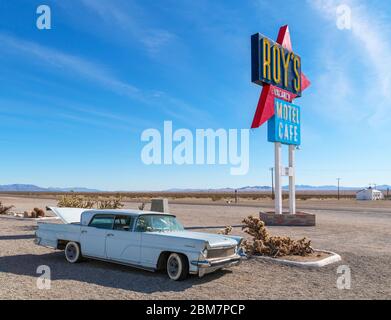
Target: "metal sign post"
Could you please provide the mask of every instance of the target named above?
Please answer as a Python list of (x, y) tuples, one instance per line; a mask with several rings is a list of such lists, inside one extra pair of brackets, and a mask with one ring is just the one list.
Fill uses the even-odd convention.
[(295, 186), (295, 146), (293, 145), (289, 145), (289, 213), (292, 214), (296, 214), (296, 205)]
[(281, 176), (289, 176), (289, 214), (296, 214), (296, 208), (295, 185), (295, 145), (289, 145), (289, 167), (281, 167), (281, 152), (282, 146), (280, 142), (275, 142), (275, 190), (275, 214), (282, 214), (282, 187)]
[(275, 176), (275, 213), (278, 214), (282, 214), (282, 196), (281, 175), (281, 144), (280, 142), (276, 142), (274, 143), (275, 147), (275, 170), (274, 168)]

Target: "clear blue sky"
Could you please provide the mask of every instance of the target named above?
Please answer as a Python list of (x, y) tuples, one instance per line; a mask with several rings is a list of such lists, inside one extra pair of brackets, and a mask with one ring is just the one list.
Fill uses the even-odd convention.
[[(156, 190), (174, 187), (202, 188), (270, 184), (270, 168), (273, 163), (273, 145), (267, 142), (266, 128), (255, 129), (250, 135), (250, 170), (246, 176), (229, 175), (229, 166), (147, 166), (141, 162), (140, 153), (144, 144), (140, 140), (141, 131), (148, 128), (162, 128), (164, 120), (172, 120), (175, 128), (249, 128), (261, 88), (250, 81), (250, 35), (257, 31), (275, 39), (280, 25), (289, 24), (294, 51), (301, 56), (304, 71), (313, 84), (296, 103), (302, 107), (302, 148), (297, 154), (297, 184), (336, 184), (336, 178), (341, 176), (343, 185), (364, 186), (370, 183), (391, 184), (391, 154), (390, 139), (391, 117), (391, 3), (387, 1), (345, 1), (352, 9), (352, 30), (339, 30), (336, 25), (336, 6), (344, 1), (223, 1), (120, 0), (18, 1), (0, 0), (0, 153), (0, 184), (17, 183), (31, 183), (46, 187), (82, 186), (107, 190)], [(52, 30), (36, 29), (36, 7), (41, 4), (49, 4), (52, 12)]]

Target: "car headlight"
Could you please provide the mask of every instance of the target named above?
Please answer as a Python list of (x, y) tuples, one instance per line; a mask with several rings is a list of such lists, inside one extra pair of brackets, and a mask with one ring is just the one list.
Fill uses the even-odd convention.
[(206, 258), (207, 258), (208, 251), (206, 247), (205, 246), (204, 250), (201, 251), (201, 252), (205, 259)]

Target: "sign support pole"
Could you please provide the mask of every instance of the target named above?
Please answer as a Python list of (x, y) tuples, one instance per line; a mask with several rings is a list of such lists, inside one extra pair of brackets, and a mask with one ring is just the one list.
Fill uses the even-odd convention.
[(274, 169), (275, 175), (275, 214), (282, 214), (282, 197), (281, 176), (281, 144), (280, 142), (276, 142), (274, 143), (275, 147), (275, 171)]
[(295, 191), (295, 145), (289, 145), (289, 210), (290, 214), (296, 214)]

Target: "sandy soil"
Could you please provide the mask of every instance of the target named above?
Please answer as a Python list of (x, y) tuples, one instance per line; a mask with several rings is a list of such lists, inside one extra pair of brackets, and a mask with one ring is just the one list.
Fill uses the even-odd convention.
[[(312, 239), (314, 248), (330, 250), (338, 253), (343, 257), (343, 262), (318, 269), (302, 269), (251, 259), (234, 268), (213, 273), (202, 278), (192, 277), (182, 282), (169, 281), (165, 274), (147, 272), (103, 262), (89, 261), (74, 265), (66, 262), (61, 251), (57, 251), (37, 246), (32, 242), (36, 222), (4, 219), (0, 217), (0, 299), (7, 299), (184, 299), (209, 299), (213, 292), (213, 298), (220, 299), (371, 299), (391, 299), (391, 201), (373, 202), (358, 202), (351, 200), (338, 201), (334, 200), (306, 200), (298, 203), (298, 209), (310, 211), (317, 214), (317, 227), (269, 227), (270, 232), (277, 235), (287, 235), (297, 238), (305, 236)], [(259, 209), (271, 209), (272, 201), (246, 202), (236, 206), (220, 203), (190, 200), (184, 203), (170, 204), (171, 211), (176, 214), (185, 226), (216, 226), (241, 224), (242, 219), (251, 214), (256, 215)], [(34, 206), (43, 208), (47, 205), (56, 205), (56, 200), (22, 197), (13, 197), (0, 195), (0, 200), (5, 204), (14, 204), (17, 211), (31, 210)], [(39, 290), (36, 285), (39, 274), (35, 272), (39, 265), (50, 265), (52, 281), (50, 290)], [(350, 290), (338, 290), (336, 284), (338, 276), (337, 267), (342, 264), (350, 267), (352, 279)], [(126, 202), (126, 208), (137, 208), (140, 202)], [(234, 228), (233, 234), (244, 235), (239, 228)], [(219, 229), (211, 229), (207, 232), (217, 232)]]

